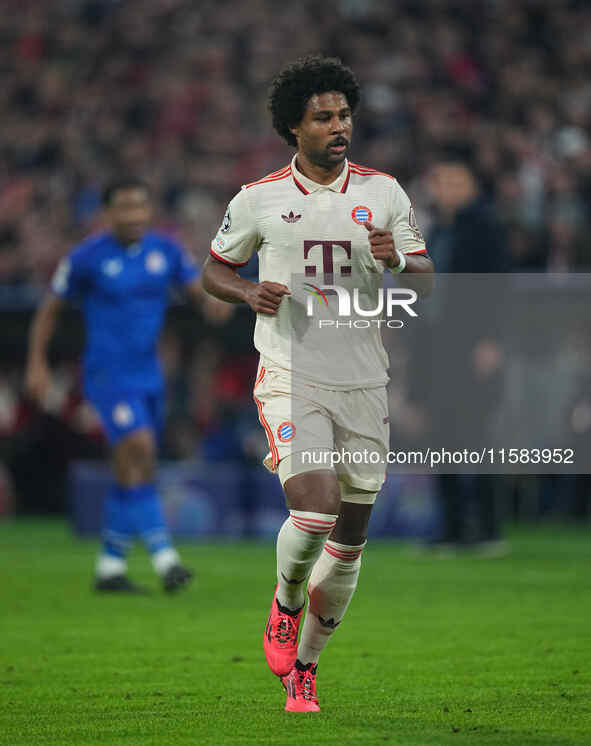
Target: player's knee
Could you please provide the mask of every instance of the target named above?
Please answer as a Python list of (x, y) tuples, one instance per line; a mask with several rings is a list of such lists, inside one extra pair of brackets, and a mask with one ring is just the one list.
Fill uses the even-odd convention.
[(318, 470), (295, 475), (285, 481), (284, 486), (288, 507), (294, 510), (310, 511), (335, 515), (339, 513), (341, 498), (338, 481), (334, 472), (329, 470)]
[(352, 488), (341, 481), (340, 485), (342, 500), (339, 516), (330, 538), (335, 541), (343, 544), (355, 546), (362, 544), (366, 540), (370, 516), (377, 493)]
[(128, 485), (133, 485), (151, 481), (154, 477), (156, 464), (156, 445), (152, 433), (148, 430), (141, 430), (131, 434), (121, 441), (115, 451), (115, 465), (116, 475), (121, 482)]
[(132, 458), (138, 471), (146, 481), (150, 481), (154, 475), (156, 463), (156, 447), (153, 435), (148, 431), (139, 431), (132, 447)]

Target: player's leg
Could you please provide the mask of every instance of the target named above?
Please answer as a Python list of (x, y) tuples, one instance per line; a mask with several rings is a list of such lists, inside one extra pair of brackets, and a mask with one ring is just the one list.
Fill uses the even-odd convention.
[(102, 535), (103, 539), (102, 548), (96, 563), (96, 590), (139, 592), (143, 589), (131, 582), (127, 576), (127, 555), (133, 541), (134, 533), (128, 503), (124, 492), (117, 483), (113, 481), (106, 497), (104, 506)]
[(169, 592), (177, 590), (185, 586), (193, 576), (193, 572), (182, 565), (178, 552), (174, 549), (170, 535), (166, 525), (162, 504), (161, 496), (156, 486), (154, 477), (157, 466), (157, 456), (158, 446), (161, 442), (164, 428), (165, 401), (164, 392), (158, 392), (145, 398), (144, 403), (150, 419), (153, 449), (150, 455), (149, 471), (152, 494), (143, 514), (140, 518), (142, 522), (142, 529), (140, 533), (152, 557), (152, 562), (155, 570), (162, 578), (164, 589)]
[(154, 430), (148, 427), (144, 427), (133, 432), (119, 442), (114, 450), (113, 460), (116, 479), (127, 502), (131, 522), (136, 534), (140, 536), (150, 554), (154, 569), (162, 579), (166, 590), (174, 590), (186, 584), (191, 577), (191, 572), (182, 567), (178, 553), (174, 548), (166, 523), (160, 494), (155, 482), (157, 447)]
[(117, 584), (126, 585), (125, 581), (116, 578), (109, 578), (107, 557), (112, 553), (112, 538), (121, 532), (121, 527), (125, 526), (129, 544), (138, 533), (146, 543), (153, 558), (167, 555), (170, 545), (161, 509), (153, 483), (155, 460), (155, 445), (153, 433), (149, 427), (144, 426), (121, 437), (113, 446), (112, 459), (114, 482), (106, 504), (103, 552), (99, 558), (98, 569), (99, 581), (96, 586), (102, 590), (112, 590)]
[(323, 649), (343, 619), (357, 586), (361, 565), (362, 553), (366, 543), (367, 528), (376, 494), (354, 489), (342, 483), (343, 497), (340, 513), (335, 527), (312, 571), (308, 585), (309, 605), (298, 648), (298, 661), (301, 666), (315, 666)]
[(340, 495), (337, 478), (333, 469), (303, 463), (299, 456), (306, 447), (326, 451), (332, 447), (333, 436), (331, 422), (322, 412), (321, 406), (307, 397), (306, 392), (297, 399), (298, 408), (296, 413), (291, 390), (292, 379), (273, 371), (269, 372), (261, 364), (255, 386), (254, 397), (259, 413), (259, 418), (269, 441), (270, 454), (264, 463), (280, 477), (290, 514), (282, 526), (277, 539), (277, 584), (264, 634), (264, 644), (267, 661), (272, 671), (280, 677), (289, 673), (295, 661), (299, 626), (304, 602), (304, 591), (310, 572), (336, 522), (340, 503)]
[(311, 575), (308, 587), (309, 606), (298, 649), (298, 660), (302, 665), (315, 666), (322, 651), (344, 616), (356, 588), (361, 566), (361, 557), (366, 541), (368, 525), (373, 505), (385, 478), (386, 453), (389, 441), (388, 407), (385, 387), (367, 390), (359, 389), (340, 393), (334, 402), (332, 410), (335, 420), (335, 448), (353, 453), (368, 454), (366, 459), (343, 459), (338, 467), (341, 502), (338, 521)]
[(299, 699), (294, 702), (289, 697), (285, 709), (297, 711), (317, 711), (316, 684), (317, 665), (320, 654), (342, 621), (357, 586), (361, 565), (361, 557), (366, 542), (367, 530), (372, 508), (385, 476), (385, 455), (389, 434), (385, 389), (346, 391), (338, 394), (330, 411), (334, 415), (335, 449), (339, 451), (378, 453), (377, 462), (370, 458), (366, 464), (355, 458), (339, 464), (339, 481), (341, 500), (338, 521), (312, 571), (308, 586), (309, 604), (299, 643), (295, 671), (300, 693)]
[[(340, 493), (335, 471), (318, 470), (289, 476), (283, 483), (289, 515), (278, 533), (276, 552), (277, 566), (277, 585), (265, 632), (265, 652), (269, 666), (276, 675), (283, 676), (290, 672), (295, 662), (297, 650), (297, 638), (305, 599), (304, 591), (313, 567), (322, 552), (325, 543), (336, 524), (340, 503)], [(279, 474), (285, 474), (285, 464), (280, 463)]]
[[(96, 566), (96, 589), (103, 591), (122, 591), (135, 592), (144, 590), (130, 581), (127, 575), (127, 555), (135, 536), (133, 508), (129, 493), (127, 481), (119, 479), (121, 470), (114, 469), (113, 480), (105, 500), (103, 520), (103, 542)], [(116, 454), (121, 444), (133, 431), (141, 417), (135, 401), (109, 392), (101, 392), (88, 398), (100, 416), (113, 453)]]
[(178, 557), (171, 546), (154, 480), (156, 461), (156, 441), (153, 425), (153, 417), (146, 405), (145, 397), (140, 396), (121, 396), (108, 393), (91, 399), (102, 420), (111, 445), (114, 480), (106, 500), (103, 531), (103, 547), (97, 563), (97, 590), (137, 590), (127, 577), (126, 555), (133, 538), (139, 533), (149, 545), (155, 564), (164, 577), (171, 567), (178, 566)]
[[(309, 603), (299, 642), (296, 661), (292, 671), (284, 682), (287, 693), (286, 710), (296, 712), (315, 712), (319, 710), (316, 688), (317, 666), (320, 655), (343, 618), (355, 591), (361, 566), (361, 555), (366, 542), (367, 527), (376, 494), (352, 489), (341, 483), (343, 500), (337, 523), (312, 570), (308, 585)], [(362, 502), (349, 502), (345, 499), (358, 500)]]
[(292, 610), (301, 608), (305, 600), (305, 586), (313, 566), (320, 555), (325, 542), (336, 524), (341, 502), (338, 480), (335, 472), (328, 470), (318, 470), (291, 476), (283, 485), (287, 504), (290, 514), (280, 530), (277, 541), (277, 567), (278, 585), (277, 598), (282, 605)]

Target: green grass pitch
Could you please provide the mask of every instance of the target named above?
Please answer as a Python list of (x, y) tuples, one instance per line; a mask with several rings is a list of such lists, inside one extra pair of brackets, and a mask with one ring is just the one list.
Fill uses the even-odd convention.
[(142, 550), (133, 552), (130, 575), (154, 587), (151, 597), (98, 596), (89, 590), (97, 543), (76, 540), (62, 522), (25, 521), (0, 525), (0, 743), (12, 746), (101, 744), (155, 746), (190, 744), (225, 746), (308, 744), (312, 746), (495, 744), (522, 746), (591, 745), (591, 528), (549, 527), (511, 531), (512, 554), (503, 559), (489, 560), (468, 555), (442, 560), (413, 551), (403, 544), (373, 541), (367, 547), (359, 588), (345, 620), (326, 649), (319, 668), (320, 714), (285, 714), (283, 689), (265, 666), (261, 638), (274, 585), (274, 549), (271, 543), (207, 543), (182, 546), (184, 558), (200, 575), (186, 593), (168, 598), (158, 589)]

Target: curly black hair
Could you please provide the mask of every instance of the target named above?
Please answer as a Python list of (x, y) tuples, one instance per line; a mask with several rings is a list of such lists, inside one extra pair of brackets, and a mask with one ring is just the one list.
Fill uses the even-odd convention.
[(283, 69), (272, 82), (269, 95), (269, 106), (272, 116), (273, 126), (278, 133), (289, 145), (297, 146), (297, 141), (290, 128), (298, 125), (302, 120), (308, 100), (314, 95), (331, 91), (342, 92), (346, 97), (351, 111), (355, 112), (360, 100), (360, 87), (351, 69), (343, 64), (339, 58), (312, 55), (297, 60)]
[(102, 198), (102, 203), (105, 207), (109, 206), (118, 192), (131, 189), (143, 189), (149, 197), (151, 192), (147, 183), (140, 179), (130, 175), (125, 176), (121, 176), (107, 184), (103, 191)]

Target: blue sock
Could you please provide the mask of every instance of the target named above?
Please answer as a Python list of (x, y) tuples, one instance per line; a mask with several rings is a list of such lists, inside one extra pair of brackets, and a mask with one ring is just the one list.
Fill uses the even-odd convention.
[(164, 549), (172, 549), (172, 544), (165, 520), (160, 497), (154, 484), (145, 484), (125, 489), (130, 505), (130, 513), (135, 533), (139, 535), (152, 555)]
[(119, 559), (125, 559), (133, 539), (134, 529), (130, 507), (130, 503), (125, 494), (125, 488), (114, 483), (111, 487), (105, 503), (103, 525), (103, 553), (111, 557)]

